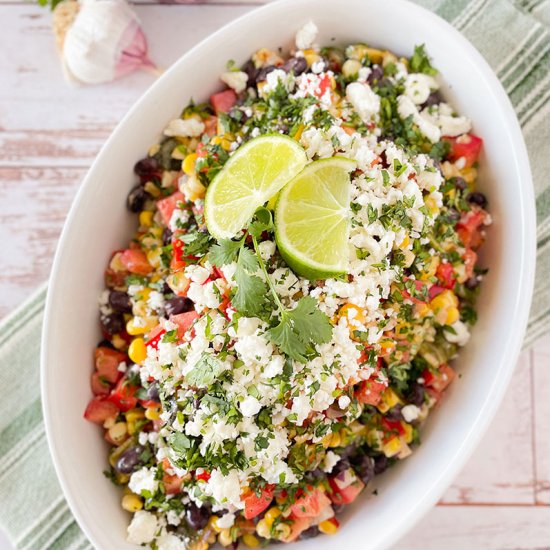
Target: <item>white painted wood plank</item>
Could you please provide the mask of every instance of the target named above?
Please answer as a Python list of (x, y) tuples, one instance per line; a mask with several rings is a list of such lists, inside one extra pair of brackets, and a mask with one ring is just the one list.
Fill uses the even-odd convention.
[(535, 423), (535, 462), (536, 484), (536, 502), (543, 504), (550, 504), (550, 335), (547, 335), (534, 344), (532, 351), (533, 363), (533, 392), (534, 408), (533, 412)]
[(518, 549), (525, 550), (546, 549), (550, 548), (550, 508), (546, 507), (471, 506), (438, 506), (395, 546), (393, 550), (462, 550), (466, 549), (479, 550), (509, 550)]
[[(533, 433), (531, 407), (530, 360), (530, 352), (524, 352), (521, 356), (513, 376), (511, 383), (500, 408), (486, 435), (470, 460), (456, 480), (443, 497), (442, 502), (464, 504), (475, 503), (534, 504), (534, 469), (532, 448), (533, 444), (532, 437)], [(546, 391), (550, 391), (549, 383)]]
[(0, 168), (0, 241), (2, 245), (2, 268), (0, 272), (0, 318), (12, 309), (34, 290), (39, 283), (47, 279), (50, 270), (56, 244), (65, 218), (79, 183), (85, 171), (81, 169), (24, 169)]

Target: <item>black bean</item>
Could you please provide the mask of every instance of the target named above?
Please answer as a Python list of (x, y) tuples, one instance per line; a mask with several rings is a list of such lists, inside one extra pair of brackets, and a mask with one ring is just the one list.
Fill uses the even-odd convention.
[(136, 213), (141, 211), (148, 197), (147, 193), (141, 185), (141, 183), (132, 188), (127, 197), (127, 208), (132, 212)]
[(387, 469), (388, 465), (388, 461), (387, 457), (383, 455), (379, 455), (379, 456), (374, 457), (374, 475), (378, 475), (382, 473)]
[(173, 233), (171, 229), (167, 227), (163, 230), (162, 238), (164, 247), (165, 246), (171, 244), (172, 240)]
[(105, 339), (102, 339), (97, 345), (97, 347), (106, 347), (112, 349), (116, 349), (114, 345), (109, 340)]
[(424, 402), (425, 390), (424, 386), (416, 382), (411, 384), (411, 390), (408, 399), (409, 402), (417, 406), (421, 406)]
[(461, 216), (459, 212), (453, 207), (450, 207), (448, 211), (447, 215), (450, 222), (457, 223)]
[(470, 289), (468, 290), (473, 290), (479, 286), (480, 282), (480, 278), (476, 276), (471, 276), (465, 283), (466, 288)]
[(483, 193), (479, 192), (473, 192), (469, 194), (468, 193), (467, 200), (470, 204), (475, 204), (481, 207), (482, 208), (486, 208), (488, 203), (486, 196)]
[(317, 526), (313, 526), (303, 531), (300, 535), (300, 539), (310, 539), (316, 537), (320, 534), (320, 532)]
[(384, 75), (383, 69), (378, 65), (371, 67), (371, 72), (367, 78), (367, 82), (371, 85), (372, 85), (378, 82), (378, 83), (382, 84), (382, 80)]
[(306, 475), (308, 479), (312, 481), (316, 481), (324, 478), (327, 475), (319, 468), (317, 468), (313, 470), (308, 472), (307, 473)]
[(333, 504), (333, 510), (335, 514), (339, 514), (342, 513), (345, 508), (345, 505), (343, 504)]
[(401, 413), (402, 405), (398, 404), (397, 404), (386, 412), (385, 416), (388, 420), (393, 421), (399, 421), (403, 420), (402, 414)]
[(193, 301), (186, 297), (175, 296), (175, 297), (165, 302), (165, 311), (168, 316), (175, 315), (193, 310), (194, 306)]
[(132, 310), (132, 306), (129, 295), (126, 292), (113, 290), (109, 294), (109, 304), (112, 309), (120, 313), (130, 313)]
[(342, 458), (334, 467), (331, 473), (331, 475), (335, 476), (344, 471), (349, 469), (351, 467), (350, 462), (347, 458)]
[(146, 391), (146, 395), (148, 400), (158, 402), (160, 402), (159, 387), (158, 382), (154, 382), (149, 385), (149, 386)]
[(283, 70), (286, 72), (293, 72), (294, 75), (297, 76), (303, 73), (307, 70), (307, 60), (303, 57), (292, 57), (285, 62), (281, 68)]
[(186, 518), (187, 522), (191, 528), (197, 531), (203, 529), (208, 523), (211, 513), (210, 508), (204, 505), (199, 508), (195, 503), (191, 501), (187, 506), (186, 513)]
[(159, 163), (156, 158), (152, 157), (147, 157), (140, 160), (135, 164), (134, 169), (135, 174), (141, 177), (144, 176), (156, 175), (160, 171), (160, 167)]
[(443, 97), (439, 91), (436, 91), (431, 93), (426, 101), (421, 105), (421, 109), (435, 105), (438, 105), (444, 101)]
[(356, 444), (351, 444), (347, 446), (341, 451), (339, 453), (342, 458), (342, 459), (347, 458), (351, 456), (356, 452), (357, 448)]
[(467, 188), (467, 184), (463, 177), (452, 177), (450, 180), (453, 185), (458, 189), (460, 190), (464, 190)]
[(105, 316), (101, 316), (100, 320), (102, 328), (107, 334), (112, 335), (116, 334), (120, 332), (124, 329), (125, 325), (123, 316), (119, 313), (113, 313)]
[(134, 446), (124, 451), (118, 459), (115, 464), (115, 469), (119, 472), (125, 474), (129, 474), (136, 470), (141, 463), (141, 456), (144, 450), (144, 448), (140, 446)]
[(268, 74), (273, 71), (277, 69), (277, 67), (273, 65), (269, 65), (269, 66), (263, 68), (258, 71), (255, 78), (255, 82), (258, 83), (266, 80)]
[(367, 455), (362, 455), (356, 465), (354, 462), (354, 469), (363, 482), (366, 484), (374, 478), (375, 474), (375, 462), (373, 458)]
[(256, 81), (256, 77), (258, 72), (258, 70), (255, 66), (252, 60), (248, 60), (242, 68), (242, 71), (246, 73), (248, 75), (248, 79), (247, 84), (248, 87), (253, 86)]

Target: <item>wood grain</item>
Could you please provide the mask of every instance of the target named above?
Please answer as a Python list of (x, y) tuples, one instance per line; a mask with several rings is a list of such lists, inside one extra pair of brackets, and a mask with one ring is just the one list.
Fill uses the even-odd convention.
[[(56, 243), (72, 199), (85, 172), (112, 129), (132, 104), (155, 79), (151, 74), (139, 73), (108, 85), (85, 87), (67, 85), (62, 75), (50, 31), (50, 12), (26, 3), (0, 1), (4, 23), (0, 41), (0, 158), (0, 239), (2, 243), (0, 281), (0, 317), (19, 304), (48, 275)], [(503, 403), (483, 441), (437, 507), (394, 548), (416, 550), (550, 548), (550, 340), (549, 336), (536, 344), (532, 351), (523, 353)], [(198, 5), (158, 5), (140, 1), (136, 7), (150, 41), (151, 56), (168, 66), (192, 45), (220, 26), (263, 1), (259, 0), (217, 1)]]

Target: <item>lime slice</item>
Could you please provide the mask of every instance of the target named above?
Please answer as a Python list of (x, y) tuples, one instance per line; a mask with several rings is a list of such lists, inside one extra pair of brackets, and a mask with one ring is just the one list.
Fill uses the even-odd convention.
[(275, 212), (275, 228), (277, 245), (282, 256), (289, 266), (298, 274), (310, 280), (323, 279), (346, 273), (348, 269), (349, 211), (350, 195), (350, 173), (355, 167), (355, 161), (340, 157), (314, 161), (292, 180), (280, 193)]
[(214, 179), (208, 188), (205, 199), (205, 219), (208, 230), (218, 240), (231, 238), (244, 228), (257, 209), (272, 197), (290, 180), (301, 171), (307, 162), (307, 157), (304, 150), (299, 143), (288, 137), (280, 135), (266, 135), (251, 140), (236, 151), (227, 162), (221, 171)]

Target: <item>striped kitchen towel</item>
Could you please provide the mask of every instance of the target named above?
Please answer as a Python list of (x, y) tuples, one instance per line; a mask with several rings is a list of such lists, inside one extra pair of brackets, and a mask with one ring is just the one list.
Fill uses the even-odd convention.
[[(49, 455), (42, 421), (39, 388), (39, 352), (41, 327), (46, 290), (44, 286), (17, 311), (0, 324), (0, 430), (0, 525), (10, 536), (16, 548), (32, 550), (92, 548), (75, 522), (62, 495)], [(527, 346), (550, 327), (550, 190), (550, 152), (547, 145), (550, 141), (550, 1), (544, 0), (418, 0), (422, 5), (440, 14), (469, 38), (491, 64), (511, 98), (523, 129), (531, 160), (537, 199), (538, 231), (538, 269), (534, 299), (526, 342)]]

